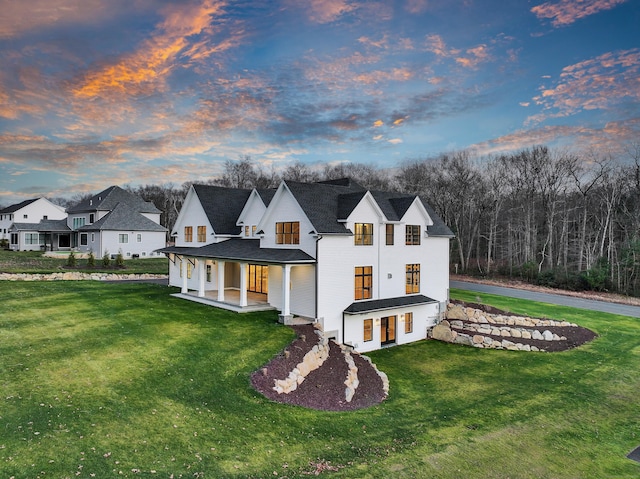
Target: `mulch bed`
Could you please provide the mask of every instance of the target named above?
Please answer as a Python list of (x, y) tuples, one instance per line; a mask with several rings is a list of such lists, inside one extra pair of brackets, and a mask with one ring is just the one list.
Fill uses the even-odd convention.
[[(527, 344), (531, 346), (535, 346), (547, 352), (556, 352), (568, 350), (582, 345), (596, 338), (597, 334), (586, 328), (579, 326), (569, 326), (565, 327), (557, 326), (540, 326), (536, 327), (526, 327), (526, 329), (537, 329), (542, 333), (545, 329), (561, 337), (566, 337), (566, 340), (556, 341), (549, 341), (519, 338), (506, 338), (495, 335), (483, 335), (499, 340), (506, 339), (515, 343)], [(461, 301), (453, 300), (451, 302), (460, 305), (480, 310), (490, 314), (506, 316), (523, 316), (510, 312), (501, 310), (491, 306), (474, 303), (468, 303)], [(470, 332), (452, 328), (460, 332), (468, 333)], [(550, 319), (548, 318), (536, 318), (539, 319)]]
[(345, 400), (345, 380), (347, 376), (348, 367), (340, 347), (332, 341), (329, 342), (329, 357), (321, 367), (309, 373), (306, 378), (295, 390), (288, 394), (278, 394), (273, 388), (275, 379), (285, 379), (288, 375), (302, 360), (304, 356), (318, 341), (318, 337), (312, 325), (291, 326), (299, 336), (288, 347), (267, 364), (252, 374), (251, 383), (256, 390), (273, 401), (326, 411), (346, 411), (364, 408), (380, 403), (385, 397), (382, 380), (372, 365), (356, 353), (351, 353), (358, 370), (359, 385), (350, 403)]

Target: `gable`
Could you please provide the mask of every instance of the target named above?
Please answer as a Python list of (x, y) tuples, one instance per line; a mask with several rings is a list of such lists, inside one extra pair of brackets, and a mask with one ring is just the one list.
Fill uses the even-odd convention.
[(253, 190), (230, 188), (206, 185), (193, 185), (192, 188), (198, 199), (215, 234), (220, 235), (228, 235), (235, 236), (240, 234), (240, 228), (237, 224), (238, 219), (243, 209)]

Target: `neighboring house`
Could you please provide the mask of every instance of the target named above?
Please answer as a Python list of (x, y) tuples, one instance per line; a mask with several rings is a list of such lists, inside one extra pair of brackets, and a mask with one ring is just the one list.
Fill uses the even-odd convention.
[(449, 241), (453, 234), (426, 202), (417, 196), (389, 192), (369, 191), (348, 179), (313, 184), (283, 181), (276, 190), (244, 190), (194, 184), (188, 193), (172, 233), (176, 245), (162, 250), (170, 259), (170, 284), (181, 288), (180, 297), (240, 312), (264, 309), (278, 309), (285, 324), (295, 315), (318, 322), (325, 334), (362, 352), (377, 349), (386, 345), (406, 343), (426, 338), (427, 330), (438, 322), (448, 301), (449, 269)]
[(72, 246), (83, 253), (91, 251), (98, 257), (108, 254), (115, 255), (121, 252), (125, 258), (138, 257), (142, 258), (160, 255), (154, 251), (163, 248), (166, 244), (166, 229), (159, 224), (161, 211), (151, 203), (116, 186), (111, 187), (79, 203), (68, 209), (67, 226), (73, 231)]
[(0, 239), (9, 241), (9, 248), (18, 251), (40, 250), (45, 248), (52, 249), (69, 249), (71, 232), (62, 221), (66, 218), (65, 208), (54, 204), (45, 198), (36, 198), (38, 199), (27, 200), (0, 210)]

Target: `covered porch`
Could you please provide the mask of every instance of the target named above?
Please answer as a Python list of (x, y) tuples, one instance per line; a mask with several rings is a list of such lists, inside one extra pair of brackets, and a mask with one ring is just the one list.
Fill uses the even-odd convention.
[(232, 239), (196, 248), (173, 247), (160, 250), (169, 257), (173, 272), (170, 276), (171, 285), (180, 287), (180, 292), (173, 296), (241, 313), (257, 311), (278, 310), (282, 321), (286, 323), (291, 321), (294, 315), (309, 317), (315, 316), (315, 287), (310, 288), (311, 283), (315, 284), (315, 260), (302, 251), (290, 249), (259, 248), (259, 240)]

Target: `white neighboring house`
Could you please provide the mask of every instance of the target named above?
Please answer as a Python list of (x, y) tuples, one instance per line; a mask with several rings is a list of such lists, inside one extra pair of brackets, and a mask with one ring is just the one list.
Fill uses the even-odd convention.
[(92, 252), (98, 257), (108, 254), (113, 256), (121, 252), (125, 259), (154, 257), (161, 254), (155, 252), (166, 245), (166, 229), (160, 225), (160, 210), (151, 203), (116, 186), (111, 186), (103, 191), (79, 203), (68, 209), (67, 225), (74, 233), (72, 237), (72, 246), (80, 252)]
[(449, 273), (449, 241), (454, 235), (425, 201), (417, 196), (391, 192), (369, 191), (348, 179), (316, 183), (282, 182), (276, 190), (244, 190), (194, 184), (188, 193), (172, 233), (176, 245), (162, 250), (170, 259), (170, 284), (181, 288), (180, 297), (240, 312), (276, 308), (286, 324), (296, 315), (319, 323), (325, 335), (363, 352), (394, 344), (402, 344), (426, 338), (428, 329), (434, 326), (442, 316), (448, 301)]
[(67, 215), (64, 208), (54, 204), (45, 198), (27, 200), (0, 210), (0, 239), (9, 241), (9, 248), (16, 251), (23, 251), (40, 250), (46, 247), (52, 249), (70, 249), (70, 229), (66, 227), (64, 220)]

